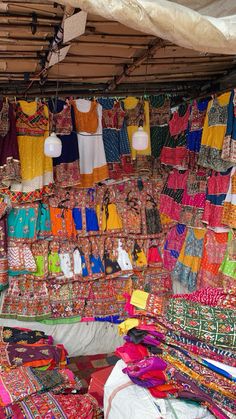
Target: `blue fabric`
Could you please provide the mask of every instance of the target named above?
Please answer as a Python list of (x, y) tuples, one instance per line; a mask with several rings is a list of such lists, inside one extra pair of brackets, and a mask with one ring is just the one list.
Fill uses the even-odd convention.
[(100, 258), (101, 257), (96, 257), (92, 255), (91, 254), (90, 259), (91, 269), (93, 274), (99, 273), (103, 273), (104, 271), (104, 267)]
[(88, 232), (91, 231), (99, 231), (99, 228), (97, 216), (96, 212), (94, 208), (87, 208), (85, 209), (86, 219), (86, 229)]
[(82, 276), (84, 277), (88, 276), (88, 270), (86, 265), (85, 256), (83, 255), (81, 255), (82, 269)]
[(225, 199), (226, 195), (227, 194), (213, 195), (207, 194), (206, 199), (206, 200), (215, 205), (221, 206), (223, 203)]
[(73, 208), (72, 213), (73, 218), (75, 225), (76, 230), (82, 230), (82, 213), (80, 208)]
[(231, 94), (229, 103), (228, 108), (228, 115), (226, 132), (226, 136), (230, 135), (232, 139), (236, 140), (236, 118), (234, 114), (234, 106), (233, 102), (234, 96), (234, 90)]
[[(188, 129), (187, 138), (187, 143), (186, 145), (188, 150), (195, 152), (199, 152), (200, 150), (202, 134), (202, 127), (201, 129), (194, 131), (189, 131)], [(202, 112), (207, 108), (209, 100), (207, 99), (200, 101), (197, 104), (198, 109), (201, 113)]]
[[(111, 163), (114, 162), (120, 162), (120, 158), (122, 155), (126, 155), (131, 153), (128, 136), (126, 120), (124, 118), (123, 127), (119, 130), (114, 129), (110, 128), (103, 128), (103, 136), (104, 148), (107, 162)], [(104, 109), (108, 110), (113, 108), (116, 99), (110, 98), (99, 98), (98, 101)], [(121, 102), (122, 109), (124, 109), (123, 102)]]
[[(56, 166), (62, 163), (70, 163), (79, 160), (79, 152), (77, 135), (75, 125), (75, 118), (74, 113), (73, 106), (71, 106), (71, 114), (73, 130), (70, 135), (59, 135), (57, 136), (61, 139), (62, 145), (62, 151), (60, 156), (56, 158), (53, 158), (53, 166)], [(55, 113), (61, 112), (66, 104), (64, 100), (62, 100), (58, 99), (56, 105), (56, 109), (54, 109), (54, 102), (51, 100), (49, 100), (48, 105), (50, 112)]]

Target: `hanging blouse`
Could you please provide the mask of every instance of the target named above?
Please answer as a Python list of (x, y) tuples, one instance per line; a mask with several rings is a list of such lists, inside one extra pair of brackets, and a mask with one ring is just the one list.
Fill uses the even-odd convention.
[(45, 105), (38, 102), (36, 107), (36, 111), (31, 115), (26, 114), (23, 110), (19, 101), (16, 106), (16, 128), (18, 136), (43, 136), (48, 129), (48, 118), (45, 113)]
[(202, 128), (204, 124), (205, 114), (206, 114), (206, 110), (205, 108), (202, 112), (199, 108), (197, 101), (195, 100), (192, 106), (191, 113), (189, 119), (189, 131), (191, 132), (196, 131)]
[(173, 113), (171, 118), (169, 122), (169, 127), (171, 136), (176, 136), (183, 132), (187, 129), (189, 119), (190, 111), (190, 106), (187, 106), (186, 111), (181, 116), (181, 109), (180, 107)]
[(212, 169), (218, 171), (224, 171), (233, 165), (228, 162), (221, 159), (221, 155), (226, 129), (228, 113), (228, 106), (230, 98), (230, 91), (221, 95), (216, 99), (210, 101), (208, 105), (207, 112), (205, 119), (202, 136), (201, 145), (198, 162), (198, 164)]
[(0, 136), (4, 137), (5, 136), (6, 136), (8, 132), (10, 127), (10, 123), (8, 115), (9, 111), (9, 104), (5, 102), (3, 103), (2, 104), (2, 108), (0, 112)]
[(77, 101), (73, 101), (73, 105), (75, 113), (75, 118), (76, 128), (77, 132), (81, 132), (94, 133), (98, 130), (98, 121), (97, 102), (95, 101), (91, 101), (90, 109), (88, 111), (84, 112), (80, 111), (77, 107), (85, 101), (84, 99), (78, 99)]
[(0, 185), (4, 188), (11, 185), (14, 181), (17, 183), (21, 181), (21, 174), (19, 156), (19, 152), (16, 133), (16, 122), (12, 104), (0, 102), (0, 165)]
[(170, 118), (170, 100), (166, 98), (163, 105), (159, 107), (150, 106), (150, 125), (151, 127), (158, 126), (163, 126), (168, 125)]
[(135, 107), (130, 109), (126, 109), (126, 116), (127, 124), (128, 126), (132, 125), (139, 126), (142, 122), (144, 125), (145, 121), (144, 102), (140, 100), (139, 100), (136, 106)]
[(126, 113), (125, 112), (121, 107), (120, 102), (115, 102), (112, 109), (104, 109), (103, 107), (102, 120), (102, 125), (103, 129), (106, 128), (110, 128), (119, 130), (122, 129)]
[(71, 110), (71, 105), (69, 105), (65, 104), (63, 108), (60, 112), (56, 113), (50, 113), (50, 119), (51, 131), (54, 131), (56, 134), (61, 135), (70, 135), (73, 129), (72, 123)]

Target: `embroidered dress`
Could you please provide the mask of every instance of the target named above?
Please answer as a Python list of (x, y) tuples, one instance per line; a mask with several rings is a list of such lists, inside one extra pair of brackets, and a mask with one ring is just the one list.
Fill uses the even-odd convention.
[(189, 291), (195, 291), (197, 284), (197, 277), (200, 267), (201, 259), (203, 248), (204, 237), (206, 232), (205, 230), (197, 229), (192, 229), (190, 228), (187, 233), (184, 243), (180, 252), (178, 260), (172, 273), (172, 277), (183, 284), (187, 287)]
[(172, 220), (179, 221), (182, 208), (181, 206), (183, 197), (187, 184), (188, 175), (189, 175), (188, 171), (181, 171), (174, 169), (169, 175), (167, 181), (164, 186), (160, 198), (160, 213), (170, 217)]
[(53, 180), (53, 172), (52, 159), (44, 155), (44, 142), (49, 134), (49, 124), (48, 109), (46, 105), (34, 102), (19, 101), (16, 107), (16, 127), (21, 167), (22, 182), (21, 186), (16, 184), (12, 185), (12, 191), (22, 193), (22, 200), (24, 201), (39, 199), (44, 195), (51, 193), (51, 191)]
[[(124, 101), (124, 108), (126, 112), (126, 118), (127, 128), (130, 145), (131, 150), (132, 158), (136, 158), (138, 154), (139, 155), (151, 155), (150, 132), (149, 109), (149, 101), (143, 101), (134, 97), (127, 97)], [(139, 151), (132, 149), (132, 136), (137, 130), (140, 124), (141, 124), (148, 135), (148, 146), (145, 150)]]
[(161, 152), (161, 163), (179, 168), (187, 168), (187, 152), (186, 143), (188, 122), (190, 113), (190, 105), (180, 105), (177, 110), (172, 113), (169, 123), (169, 128), (170, 134), (167, 138), (163, 148)]
[(192, 103), (190, 114), (188, 127), (187, 138), (187, 146), (188, 154), (187, 152), (188, 167), (195, 168), (197, 163), (198, 158), (198, 154), (200, 150), (201, 143), (202, 133), (206, 112), (208, 104), (208, 100), (207, 99), (199, 101), (194, 100), (193, 105)]
[(232, 228), (236, 228), (236, 167), (233, 167), (231, 171), (230, 178), (229, 188), (223, 204), (223, 208), (222, 219), (221, 218), (222, 223)]
[(25, 205), (20, 205), (13, 208), (11, 210), (7, 217), (7, 230), (8, 238), (14, 240), (21, 241), (30, 242), (35, 240), (37, 236), (37, 225), (39, 206), (38, 204), (23, 204)]
[(184, 242), (187, 230), (185, 225), (181, 224), (177, 224), (177, 225), (172, 227), (167, 234), (166, 239), (164, 246), (163, 259), (163, 265), (168, 271), (172, 271), (174, 268), (177, 262), (180, 252), (181, 249)]
[(150, 96), (150, 124), (151, 146), (151, 153), (154, 158), (159, 158), (163, 147), (166, 142), (169, 135), (170, 105), (170, 100), (164, 95), (160, 95), (156, 96)]
[(234, 234), (231, 230), (228, 234), (228, 238), (227, 249), (225, 254), (224, 259), (219, 269), (220, 273), (221, 273), (222, 285), (225, 289), (234, 288), (235, 288), (236, 282), (236, 260), (232, 259), (230, 256), (230, 250), (232, 245), (235, 240)]
[(233, 164), (222, 160), (221, 155), (226, 129), (228, 114), (228, 106), (230, 98), (230, 93), (225, 93), (216, 98), (210, 101), (208, 105), (203, 129), (201, 145), (198, 162), (199, 165), (218, 171), (226, 171)]
[(222, 159), (231, 162), (232, 164), (236, 164), (236, 89), (233, 89), (235, 90), (231, 93), (230, 100), (228, 107), (228, 116), (227, 125), (222, 151), (222, 156), (221, 154)]
[(12, 182), (21, 182), (21, 175), (18, 146), (16, 132), (16, 124), (15, 117), (12, 105), (5, 102), (0, 102), (0, 188), (6, 186), (10, 186)]
[(76, 126), (79, 150), (80, 160), (81, 187), (91, 187), (96, 183), (105, 180), (108, 176), (108, 170), (103, 143), (102, 130), (102, 106), (96, 102), (92, 102), (84, 99), (79, 99), (73, 102), (75, 113)]
[(205, 223), (210, 227), (215, 229), (224, 227), (223, 222), (222, 224), (223, 205), (228, 189), (230, 181), (230, 169), (226, 172), (221, 173), (217, 172), (213, 172), (208, 180), (207, 186), (207, 190), (205, 206), (203, 215), (202, 219), (203, 223)]
[(224, 257), (227, 245), (228, 237), (228, 232), (218, 233), (211, 230), (207, 230), (204, 241), (202, 259), (197, 281), (198, 285), (198, 289), (209, 287), (214, 287), (214, 288), (222, 286), (222, 280), (219, 273), (219, 269)]
[(61, 140), (62, 144), (62, 151), (60, 156), (56, 158), (53, 158), (53, 170), (55, 183), (60, 185), (60, 187), (66, 187), (75, 186), (80, 184), (80, 177), (79, 154), (78, 143), (75, 124), (74, 108), (69, 104), (59, 99), (55, 104), (51, 99), (48, 104), (50, 112), (52, 131), (55, 131), (57, 135)]
[(97, 101), (102, 105), (103, 110), (102, 115), (103, 139), (104, 147), (109, 170), (109, 178), (121, 178), (125, 174), (129, 174), (133, 172), (133, 167), (131, 163), (131, 154), (126, 124), (125, 113), (122, 102), (118, 102), (111, 98), (101, 98)]
[(41, 320), (50, 317), (51, 313), (51, 309), (49, 303), (48, 289), (45, 281), (27, 278), (27, 276), (18, 276), (10, 279), (9, 288), (4, 296), (0, 316), (6, 318), (11, 318), (28, 321)]

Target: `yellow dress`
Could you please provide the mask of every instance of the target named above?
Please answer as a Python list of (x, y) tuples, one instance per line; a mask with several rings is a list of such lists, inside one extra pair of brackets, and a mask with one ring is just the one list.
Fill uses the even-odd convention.
[(226, 162), (222, 160), (221, 156), (223, 144), (224, 139), (226, 131), (228, 115), (228, 106), (230, 98), (230, 92), (227, 92), (214, 99), (209, 102), (205, 119), (204, 124), (198, 163), (199, 165), (210, 168), (217, 171), (224, 171), (231, 167), (233, 163)]
[[(115, 204), (109, 204), (104, 208), (102, 212), (102, 223), (101, 227), (102, 231), (118, 230), (123, 228), (123, 226), (122, 221), (118, 212)], [(101, 209), (100, 205), (97, 205), (97, 216), (99, 220), (100, 218), (100, 213)]]
[(22, 182), (21, 186), (13, 189), (28, 194), (36, 191), (40, 193), (43, 191), (46, 192), (52, 186), (53, 180), (53, 166), (52, 159), (44, 155), (44, 142), (49, 134), (49, 126), (48, 109), (46, 105), (40, 103), (34, 102), (19, 101), (16, 108), (16, 122), (17, 136), (19, 151), (21, 166)]
[[(131, 150), (132, 158), (136, 158), (137, 155), (151, 155), (150, 134), (149, 108), (149, 104), (148, 100), (143, 102), (135, 97), (127, 97), (124, 101), (124, 108), (126, 112), (127, 116), (127, 128), (130, 145)], [(143, 121), (143, 126), (144, 130), (148, 133), (148, 146), (145, 150), (139, 151), (132, 149), (132, 137), (133, 133), (137, 131), (139, 126), (139, 121)]]

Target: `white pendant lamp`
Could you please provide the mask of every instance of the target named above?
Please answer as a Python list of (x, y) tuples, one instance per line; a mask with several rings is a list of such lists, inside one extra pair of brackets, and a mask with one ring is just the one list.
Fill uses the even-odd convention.
[(46, 138), (44, 144), (44, 154), (49, 157), (55, 158), (60, 156), (62, 151), (62, 144), (60, 138), (58, 138), (55, 132), (52, 132), (49, 137)]
[(148, 133), (145, 131), (144, 130), (142, 126), (139, 126), (138, 130), (133, 133), (132, 138), (132, 146), (134, 150), (140, 151), (144, 150), (148, 148)]

